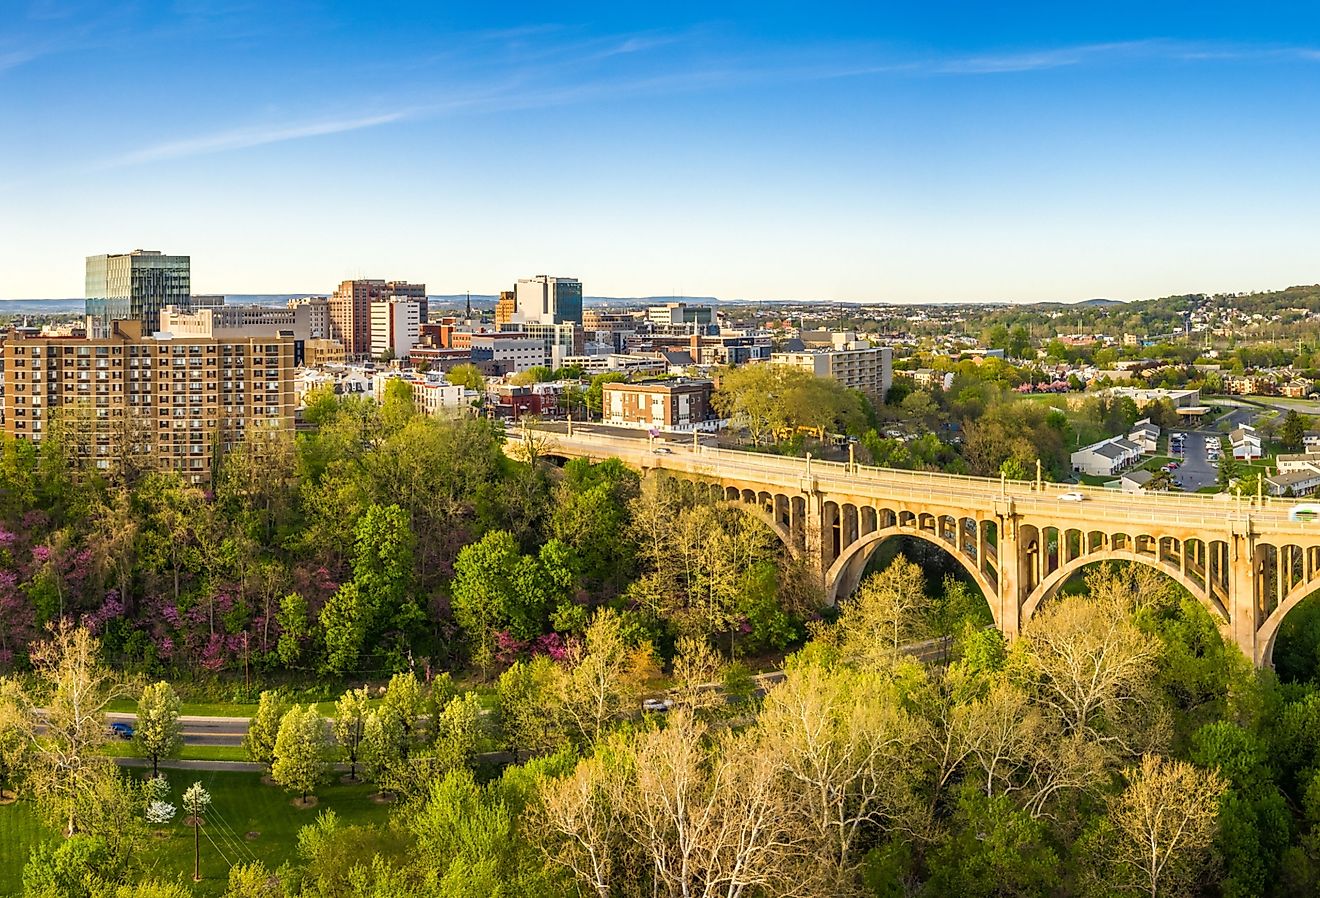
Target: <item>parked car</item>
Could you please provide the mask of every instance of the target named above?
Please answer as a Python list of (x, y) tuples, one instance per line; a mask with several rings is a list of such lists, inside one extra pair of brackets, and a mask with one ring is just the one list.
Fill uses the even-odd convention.
[(132, 725), (125, 722), (115, 722), (108, 725), (108, 729), (109, 735), (124, 740), (129, 740), (133, 738), (135, 731)]
[(667, 698), (648, 698), (643, 700), (642, 706), (644, 712), (660, 713), (665, 712), (671, 709), (673, 705), (672, 699)]
[(1080, 502), (1085, 501), (1086, 497), (1082, 492), (1068, 492), (1062, 494), (1058, 497), (1060, 501), (1073, 502)]

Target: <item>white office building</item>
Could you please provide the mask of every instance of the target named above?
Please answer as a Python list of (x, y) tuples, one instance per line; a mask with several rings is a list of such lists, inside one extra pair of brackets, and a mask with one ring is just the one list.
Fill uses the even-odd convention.
[(391, 297), (384, 300), (373, 302), (370, 307), (371, 337), (370, 350), (373, 357), (379, 358), (387, 354), (397, 359), (407, 357), (420, 338), (421, 306), (417, 300), (404, 297)]

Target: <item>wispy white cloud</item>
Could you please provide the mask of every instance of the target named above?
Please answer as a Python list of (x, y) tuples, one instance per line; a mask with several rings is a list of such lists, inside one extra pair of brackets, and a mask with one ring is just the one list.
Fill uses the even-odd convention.
[(15, 68), (31, 61), (42, 54), (36, 50), (7, 50), (0, 49), (0, 72)]
[(139, 164), (228, 151), (371, 128), (400, 121), (410, 116), (408, 109), (354, 118), (340, 118), (286, 125), (244, 127), (150, 146), (127, 154), (107, 163), (108, 167)]
[[(1047, 48), (1004, 53), (909, 57), (865, 47), (804, 48), (794, 52), (723, 53), (715, 64), (681, 51), (667, 56), (650, 52), (684, 42), (681, 35), (648, 32), (560, 45), (559, 56), (505, 68), (485, 82), (461, 87), (434, 88), (444, 99), (416, 98), (410, 103), (398, 99), (383, 112), (346, 114), (290, 124), (250, 125), (151, 145), (107, 161), (100, 167), (111, 168), (185, 158), (325, 136), (464, 112), (483, 114), (524, 109), (559, 107), (625, 97), (665, 95), (735, 88), (751, 84), (784, 83), (895, 75), (918, 77), (988, 77), (1139, 59), (1162, 59), (1194, 62), (1256, 58), (1288, 58), (1320, 61), (1320, 51), (1303, 48), (1258, 47), (1205, 44), (1156, 39)], [(493, 41), (517, 41), (530, 34), (542, 34), (557, 27), (545, 25), (483, 35)]]

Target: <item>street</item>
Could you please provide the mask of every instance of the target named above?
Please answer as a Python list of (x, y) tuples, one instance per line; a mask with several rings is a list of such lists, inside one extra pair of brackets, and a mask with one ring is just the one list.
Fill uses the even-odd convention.
[[(183, 740), (186, 745), (209, 746), (240, 746), (248, 728), (248, 718), (238, 717), (205, 717), (183, 716), (179, 719), (183, 727)], [(129, 713), (108, 713), (106, 716), (109, 723), (126, 723), (136, 726), (136, 715)]]

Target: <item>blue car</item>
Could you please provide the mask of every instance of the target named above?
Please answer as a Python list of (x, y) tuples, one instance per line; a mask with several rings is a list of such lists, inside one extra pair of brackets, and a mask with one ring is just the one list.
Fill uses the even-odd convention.
[(108, 729), (110, 734), (124, 740), (129, 740), (133, 738), (135, 732), (133, 726), (127, 723), (121, 722), (110, 723)]

